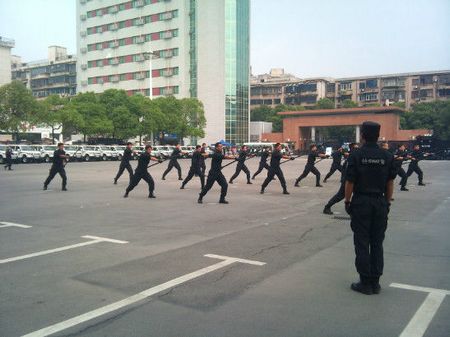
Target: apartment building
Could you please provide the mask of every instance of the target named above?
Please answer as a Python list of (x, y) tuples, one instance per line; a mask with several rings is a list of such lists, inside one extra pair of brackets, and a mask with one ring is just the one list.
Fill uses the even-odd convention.
[(125, 90), (129, 94), (143, 94), (151, 98), (172, 95), (178, 98), (195, 97), (203, 102), (207, 121), (205, 141), (210, 143), (223, 139), (233, 143), (241, 143), (249, 140), (249, 32), (250, 0), (242, 0), (77, 0), (77, 8), (78, 90), (82, 92), (92, 91), (99, 92), (112, 88)]
[(19, 56), (13, 56), (11, 64), (12, 79), (21, 81), (31, 90), (33, 95), (37, 98), (44, 98), (50, 95), (71, 96), (76, 94), (76, 57), (73, 55), (68, 55), (66, 47), (56, 46), (50, 46), (48, 49), (48, 59), (24, 63), (21, 60)]
[(315, 105), (320, 98), (328, 98), (334, 101), (336, 107), (340, 107), (343, 101), (352, 100), (360, 106), (381, 105), (391, 104), (397, 102), (403, 102), (407, 108), (418, 102), (450, 99), (450, 71), (432, 71), (430, 72), (422, 72), (382, 75), (362, 77), (344, 78), (335, 79), (331, 78), (301, 79), (290, 81), (284, 81), (275, 76), (272, 80), (258, 81), (258, 77), (253, 77), (251, 84), (251, 106), (268, 105), (274, 106), (278, 104), (302, 105), (306, 107)]
[(0, 86), (10, 83), (11, 79), (11, 50), (15, 45), (15, 41), (4, 37), (0, 36)]

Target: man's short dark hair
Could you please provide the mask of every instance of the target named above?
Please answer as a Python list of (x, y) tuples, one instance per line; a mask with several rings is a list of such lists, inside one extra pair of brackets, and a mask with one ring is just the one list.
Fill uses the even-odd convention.
[(216, 142), (218, 143), (215, 143), (215, 147), (217, 147), (222, 144), (220, 142)]
[(202, 143), (202, 146), (207, 145), (206, 143)]
[(58, 143), (57, 146), (59, 147), (64, 145), (64, 143)]
[(276, 148), (277, 147), (281, 145), (281, 143), (276, 143), (274, 147)]
[(132, 145), (132, 143), (131, 142), (127, 142), (126, 145), (129, 146), (127, 145)]
[(145, 150), (149, 150), (147, 149), (152, 148), (152, 146), (150, 145), (146, 145), (145, 148)]
[(315, 144), (311, 144), (310, 146), (310, 150), (311, 150), (315, 147), (317, 147), (317, 145)]
[(198, 149), (202, 147), (200, 145), (196, 145), (196, 149)]

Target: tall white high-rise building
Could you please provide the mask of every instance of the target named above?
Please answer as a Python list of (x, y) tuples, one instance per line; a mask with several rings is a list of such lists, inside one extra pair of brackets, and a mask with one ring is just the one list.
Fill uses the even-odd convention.
[(0, 86), (11, 82), (11, 50), (15, 45), (14, 40), (10, 39), (0, 36)]
[(205, 142), (211, 143), (223, 139), (233, 143), (241, 143), (249, 140), (249, 34), (250, 0), (77, 0), (77, 25), (78, 37), (77, 88), (79, 92), (95, 91), (100, 92), (112, 88), (125, 90), (130, 94), (140, 93), (152, 97), (171, 95), (179, 98), (196, 97), (203, 102), (207, 121)]

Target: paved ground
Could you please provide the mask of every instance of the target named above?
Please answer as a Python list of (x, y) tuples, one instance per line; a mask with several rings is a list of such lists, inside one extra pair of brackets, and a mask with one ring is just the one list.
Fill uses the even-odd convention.
[[(229, 205), (219, 205), (217, 187), (206, 196), (203, 205), (196, 204), (199, 182), (196, 178), (181, 192), (173, 171), (166, 182), (160, 180), (165, 164), (152, 168), (156, 183), (157, 200), (147, 200), (147, 188), (142, 182), (127, 200), (122, 198), (127, 179), (124, 175), (116, 187), (111, 182), (119, 163), (68, 163), (67, 170), (69, 179), (68, 192), (60, 192), (60, 178), (56, 177), (47, 192), (40, 189), (50, 166), (42, 164), (16, 166), (13, 172), (0, 172), (0, 257), (0, 336), (44, 336), (55, 332), (54, 336), (259, 336), (401, 336), (450, 336), (450, 266), (450, 178), (450, 162), (422, 162), (427, 187), (418, 188), (416, 176), (410, 180), (410, 193), (396, 193), (385, 243), (386, 266), (381, 295), (367, 296), (352, 292), (348, 286), (355, 278), (352, 237), (342, 204), (336, 206), (337, 217), (321, 215), (324, 203), (338, 189), (338, 175), (333, 176), (323, 189), (314, 188), (313, 177), (308, 177), (300, 188), (293, 188), (293, 181), (303, 168), (305, 160), (297, 160), (283, 166), (289, 183), (290, 196), (283, 196), (278, 181), (270, 184), (265, 195), (258, 194), (263, 174), (252, 185), (246, 185), (243, 175), (229, 189)], [(206, 253), (262, 262), (266, 264), (210, 257)], [(447, 292), (403, 286), (391, 287), (392, 283), (446, 290)], [(322, 161), (318, 167), (325, 174), (331, 161)], [(122, 241), (117, 242), (83, 237), (87, 235)], [(257, 160), (249, 160), (250, 170), (255, 171)], [(228, 178), (234, 171), (230, 166), (223, 171)], [(9, 226), (7, 222), (31, 226), (27, 228)], [(188, 160), (181, 164), (186, 173)], [(55, 329), (35, 332), (47, 327)]]

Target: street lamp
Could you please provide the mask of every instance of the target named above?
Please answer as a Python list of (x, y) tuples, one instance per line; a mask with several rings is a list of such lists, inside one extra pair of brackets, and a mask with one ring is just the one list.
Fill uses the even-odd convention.
[[(143, 54), (145, 59), (148, 60), (149, 60), (149, 97), (151, 101), (153, 98), (153, 82), (152, 69), (153, 71), (152, 61), (153, 57), (157, 58), (159, 56), (154, 53), (155, 52), (149, 51), (150, 52), (146, 52)], [(153, 129), (151, 132), (151, 145), (153, 146), (154, 139), (153, 134)]]

